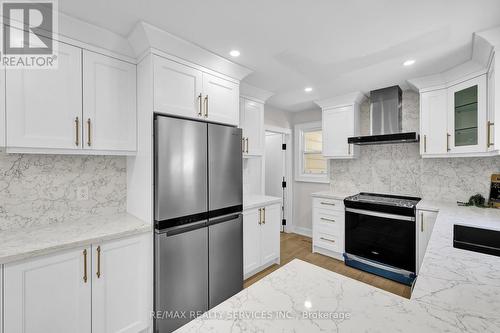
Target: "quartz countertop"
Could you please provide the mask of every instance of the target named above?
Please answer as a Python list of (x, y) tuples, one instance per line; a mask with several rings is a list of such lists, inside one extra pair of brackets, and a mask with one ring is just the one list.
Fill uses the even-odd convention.
[(321, 331), (344, 332), (482, 332), (500, 332), (500, 257), (467, 251), (453, 248), (453, 227), (455, 223), (496, 229), (500, 228), (500, 210), (469, 207), (459, 207), (455, 204), (431, 203), (422, 202), (422, 208), (439, 211), (420, 272), (410, 300), (299, 260), (292, 261), (180, 329), (179, 332), (239, 332), (243, 331), (282, 332), (314, 332)]
[(316, 192), (311, 194), (312, 197), (316, 197), (323, 198), (338, 200), (344, 200), (345, 198), (355, 194), (357, 193), (345, 193), (329, 191), (322, 191), (320, 192)]
[(243, 209), (245, 210), (263, 206), (265, 206), (277, 203), (281, 203), (282, 199), (279, 197), (270, 196), (262, 195), (244, 195), (243, 202)]
[(43, 226), (28, 228), (20, 228), (12, 230), (0, 232), (0, 264), (3, 264), (36, 256), (47, 254), (57, 251), (76, 247), (89, 245), (92, 243), (99, 242), (151, 231), (152, 226), (129, 214), (125, 213), (121, 214), (102, 216), (93, 216), (83, 219), (51, 224)]

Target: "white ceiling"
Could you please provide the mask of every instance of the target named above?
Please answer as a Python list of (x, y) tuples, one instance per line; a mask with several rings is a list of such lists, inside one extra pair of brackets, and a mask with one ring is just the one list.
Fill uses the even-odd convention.
[[(367, 92), (373, 89), (396, 84), (404, 85), (406, 79), (436, 73), (449, 68), (470, 58), (472, 33), (500, 25), (500, 1), (495, 0), (245, 0), (59, 0), (59, 9), (67, 14), (110, 30), (126, 37), (140, 19), (228, 58), (230, 49), (239, 49), (242, 55), (234, 61), (255, 70), (244, 82), (276, 93), (268, 102), (276, 107), (291, 111), (299, 111), (314, 107), (313, 101), (359, 90)], [(401, 63), (410, 58), (417, 59), (413, 67), (404, 67)], [(313, 87), (313, 92), (305, 93), (303, 89), (307, 86)]]

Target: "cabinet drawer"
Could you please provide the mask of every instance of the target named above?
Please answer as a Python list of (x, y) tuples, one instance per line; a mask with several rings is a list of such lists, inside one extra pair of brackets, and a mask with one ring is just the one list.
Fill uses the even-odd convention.
[(320, 247), (336, 252), (341, 252), (341, 238), (337, 235), (322, 231), (319, 231), (315, 232), (315, 240), (314, 245)]
[(344, 215), (339, 213), (335, 214), (325, 214), (318, 211), (315, 215), (313, 223), (314, 223), (314, 228), (318, 230), (327, 230), (337, 235), (341, 234), (343, 229), (342, 227), (344, 223)]
[(314, 198), (313, 201), (313, 206), (316, 208), (339, 211), (344, 211), (344, 205), (342, 200), (338, 200), (321, 198)]

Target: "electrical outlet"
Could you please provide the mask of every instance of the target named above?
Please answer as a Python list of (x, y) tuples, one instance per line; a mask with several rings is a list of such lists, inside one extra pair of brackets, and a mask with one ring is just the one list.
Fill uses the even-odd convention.
[(85, 201), (89, 200), (89, 191), (88, 186), (79, 186), (81, 187), (77, 187), (77, 193), (76, 193), (78, 202), (79, 201)]

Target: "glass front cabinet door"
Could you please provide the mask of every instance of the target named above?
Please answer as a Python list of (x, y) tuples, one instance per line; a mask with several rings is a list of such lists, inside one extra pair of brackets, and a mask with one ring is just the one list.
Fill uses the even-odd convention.
[(448, 90), (448, 122), (447, 143), (447, 150), (451, 153), (460, 153), (483, 152), (487, 151), (487, 118), (486, 101), (486, 74), (447, 88)]

